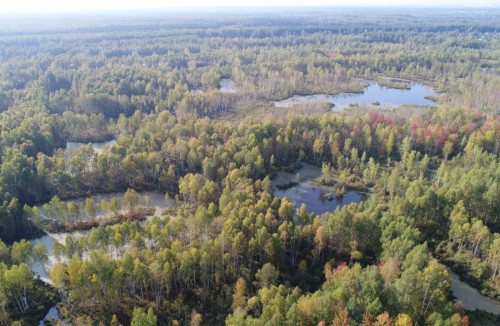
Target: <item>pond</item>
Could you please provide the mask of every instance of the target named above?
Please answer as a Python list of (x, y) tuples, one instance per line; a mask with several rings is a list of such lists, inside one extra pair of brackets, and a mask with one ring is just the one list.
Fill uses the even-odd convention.
[[(363, 194), (353, 191), (349, 191), (341, 197), (336, 197), (334, 189), (329, 188), (325, 188), (317, 186), (316, 187), (312, 181), (305, 181), (307, 182), (302, 182), (298, 185), (285, 190), (275, 190), (275, 196), (280, 198), (287, 197), (294, 204), (295, 208), (300, 208), (303, 202), (306, 205), (308, 213), (313, 213), (317, 215), (320, 215), (327, 212), (333, 212), (338, 207), (340, 208), (351, 203), (358, 203), (366, 198)], [(332, 200), (326, 199), (324, 196), (328, 193), (333, 195)]]
[(87, 143), (79, 142), (67, 142), (66, 147), (66, 151), (73, 151), (78, 149), (84, 146), (86, 146), (90, 143), (98, 154), (101, 154), (102, 150), (105, 146), (111, 146), (115, 144), (116, 144), (116, 139), (114, 139), (109, 141), (103, 142), (91, 142)]
[[(280, 198), (287, 197), (293, 204), (295, 208), (299, 208), (302, 204), (306, 205), (308, 213), (313, 213), (317, 215), (327, 212), (333, 212), (338, 207), (340, 208), (351, 203), (358, 203), (365, 199), (365, 195), (354, 191), (349, 191), (341, 197), (336, 197), (335, 192), (332, 187), (321, 187), (312, 180), (321, 176), (321, 169), (306, 163), (302, 163), (302, 166), (296, 174), (280, 172), (272, 181), (274, 188), (274, 196)], [(278, 185), (299, 180), (299, 184), (290, 188), (284, 190), (280, 190), (275, 187)], [(327, 193), (334, 194), (331, 200), (324, 197)]]
[(295, 105), (301, 104), (320, 103), (320, 102), (333, 104), (333, 110), (339, 112), (351, 105), (365, 103), (363, 104), (384, 108), (390, 108), (405, 104), (436, 106), (435, 102), (427, 99), (424, 97), (437, 95), (430, 87), (419, 84), (412, 83), (408, 84), (409, 89), (397, 89), (385, 87), (376, 83), (372, 83), (365, 88), (363, 93), (356, 94), (352, 93), (334, 95), (318, 94), (303, 96), (296, 95), (284, 100), (278, 101), (273, 101), (275, 107), (285, 108), (289, 108)]
[(219, 90), (224, 93), (236, 93), (237, 91), (236, 86), (234, 81), (230, 79), (221, 79), (220, 81), (220, 85)]
[(476, 289), (465, 283), (461, 281), (458, 275), (454, 273), (448, 267), (448, 273), (449, 271), (452, 280), (451, 289), (454, 295), (457, 299), (454, 301), (461, 301), (464, 309), (471, 310), (480, 309), (495, 314), (500, 314), (500, 302), (487, 297), (483, 295)]

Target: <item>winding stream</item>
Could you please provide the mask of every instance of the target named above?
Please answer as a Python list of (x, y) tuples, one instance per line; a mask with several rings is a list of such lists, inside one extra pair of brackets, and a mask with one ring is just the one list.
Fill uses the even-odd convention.
[(57, 310), (57, 306), (52, 306), (44, 318), (39, 322), (39, 326), (44, 326), (46, 320), (47, 320), (50, 318), (54, 320), (62, 322), (64, 324), (65, 321), (62, 319)]

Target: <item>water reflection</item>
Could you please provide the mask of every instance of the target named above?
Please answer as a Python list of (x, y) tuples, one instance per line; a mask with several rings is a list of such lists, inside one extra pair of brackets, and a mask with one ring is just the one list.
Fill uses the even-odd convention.
[[(293, 204), (295, 208), (299, 208), (303, 204), (306, 204), (308, 213), (312, 213), (319, 215), (328, 212), (333, 212), (338, 207), (340, 208), (351, 203), (358, 203), (365, 199), (365, 195), (354, 191), (349, 191), (342, 196), (337, 196), (334, 190), (330, 188), (326, 189), (321, 187), (315, 186), (312, 181), (305, 181), (294, 187), (284, 190), (275, 190), (275, 196), (279, 198), (287, 197)], [(331, 199), (327, 198), (331, 193)]]
[(478, 290), (465, 283), (460, 280), (459, 276), (451, 271), (451, 269), (447, 268), (452, 280), (451, 289), (455, 297), (457, 298), (456, 301), (461, 301), (463, 307), (468, 310), (473, 310), (477, 309), (484, 310), (491, 313), (496, 314), (500, 314), (500, 302), (494, 300), (485, 296), (478, 292)]
[(230, 79), (221, 79), (220, 81), (220, 85), (219, 90), (224, 93), (236, 93), (236, 86), (234, 81)]
[(273, 101), (275, 107), (288, 108), (298, 104), (322, 103), (329, 103), (334, 105), (333, 111), (341, 111), (349, 106), (363, 103), (369, 105), (385, 108), (392, 108), (403, 104), (407, 104), (431, 106), (436, 106), (435, 102), (425, 98), (428, 96), (435, 96), (436, 94), (430, 87), (418, 84), (408, 84), (409, 89), (395, 89), (382, 86), (376, 83), (372, 83), (366, 88), (363, 93), (355, 94), (342, 94), (334, 95), (318, 94), (302, 96), (297, 95), (281, 101)]
[(100, 154), (105, 146), (109, 146), (109, 147), (115, 144), (116, 144), (116, 139), (114, 139), (109, 141), (103, 142), (91, 142), (87, 143), (79, 142), (67, 142), (66, 146), (66, 150), (69, 151), (73, 151), (78, 149), (84, 146), (87, 146), (89, 143), (93, 145), (94, 150)]
[[(302, 163), (302, 167), (295, 173), (287, 173), (281, 172), (276, 175), (272, 182), (275, 189), (274, 196), (280, 198), (287, 197), (293, 204), (295, 208), (299, 208), (304, 203), (307, 207), (307, 211), (318, 215), (327, 212), (333, 212), (338, 207), (340, 208), (351, 203), (358, 203), (364, 200), (366, 196), (355, 191), (349, 191), (342, 196), (337, 196), (332, 187), (321, 187), (317, 185), (312, 181), (322, 175), (320, 168), (306, 163)], [(277, 189), (278, 185), (286, 184), (297, 180), (299, 184), (290, 188), (282, 190)]]
[[(33, 246), (42, 243), (46, 246), (49, 253), (49, 258), (46, 266), (49, 272), (54, 264), (58, 261), (56, 256), (53, 253), (54, 242), (57, 241), (64, 245), (67, 236), (70, 235), (76, 240), (84, 235), (90, 234), (91, 230), (84, 230), (82, 231), (77, 231), (58, 233), (47, 233), (46, 235), (30, 240)], [(155, 209), (154, 215), (161, 216), (164, 210), (174, 205), (175, 201), (172, 199), (165, 200), (164, 194), (156, 191), (139, 193), (140, 206), (144, 206), (144, 195), (148, 193), (149, 199), (148, 206), (156, 208)], [(97, 194), (87, 198), (92, 198), (96, 204), (102, 200), (110, 201), (113, 198), (118, 198), (121, 202), (124, 196), (124, 192), (119, 193), (103, 194)], [(39, 263), (33, 263), (29, 267), (46, 282), (50, 283), (50, 280)], [(39, 205), (40, 215), (42, 219), (48, 218), (47, 214), (43, 208), (43, 205)], [(80, 198), (82, 199), (68, 200), (79, 204), (81, 202), (86, 200), (86, 198)], [(141, 225), (145, 225), (146, 221), (151, 220), (153, 216), (148, 216), (145, 220), (140, 222)], [(98, 214), (95, 219), (106, 218), (103, 214)], [(122, 202), (122, 208), (121, 213), (125, 213), (126, 211)]]

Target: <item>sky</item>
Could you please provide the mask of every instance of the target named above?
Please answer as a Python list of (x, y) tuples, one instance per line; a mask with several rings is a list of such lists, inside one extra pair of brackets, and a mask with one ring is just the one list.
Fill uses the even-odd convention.
[(10, 0), (4, 1), (0, 7), (0, 13), (7, 13), (11, 12), (20, 13), (35, 13), (81, 11), (108, 11), (112, 9), (128, 10), (133, 9), (171, 8), (194, 7), (275, 7), (279, 6), (288, 7), (295, 7), (302, 6), (309, 7), (316, 6), (343, 7), (347, 6), (351, 7), (368, 6), (427, 7), (500, 7), (500, 0), (346, 0), (253, 0)]

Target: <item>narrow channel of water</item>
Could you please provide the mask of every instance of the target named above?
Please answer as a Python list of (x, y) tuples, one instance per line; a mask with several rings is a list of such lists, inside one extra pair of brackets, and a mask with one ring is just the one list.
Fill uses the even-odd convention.
[(52, 306), (44, 318), (39, 322), (39, 326), (44, 326), (45, 321), (51, 318), (56, 321), (60, 321), (60, 322), (64, 323), (64, 321), (60, 316), (57, 310), (57, 306)]
[[(45, 245), (48, 251), (49, 255), (48, 260), (45, 267), (48, 273), (51, 269), (58, 261), (56, 257), (53, 253), (53, 248), (56, 241), (62, 244), (65, 244), (66, 236), (71, 235), (75, 240), (87, 234), (91, 231), (89, 229), (84, 231), (78, 231), (59, 233), (48, 233), (45, 235), (31, 240), (32, 245), (35, 246), (41, 243)], [(47, 283), (52, 284), (52, 283), (49, 277), (44, 271), (39, 263), (33, 263), (29, 265), (29, 266), (33, 272), (37, 275), (39, 275), (41, 279)]]
[(496, 314), (500, 314), (500, 302), (487, 297), (483, 295), (476, 289), (465, 283), (461, 281), (458, 275), (454, 273), (451, 269), (447, 268), (452, 280), (451, 289), (455, 297), (457, 298), (456, 301), (461, 301), (463, 307), (468, 310), (473, 310), (477, 309), (484, 310), (491, 313)]

